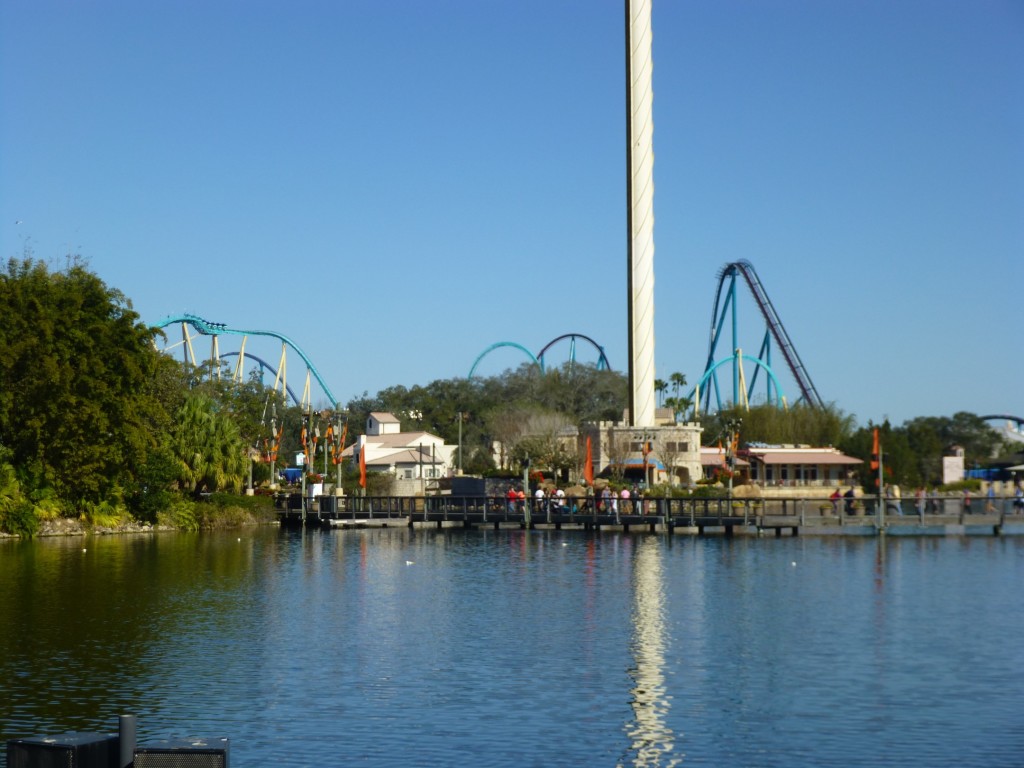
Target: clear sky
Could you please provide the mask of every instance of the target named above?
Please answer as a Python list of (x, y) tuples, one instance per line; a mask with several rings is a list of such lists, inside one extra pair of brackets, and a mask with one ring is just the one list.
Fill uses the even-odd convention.
[[(339, 400), (391, 386), (466, 375), (481, 351), (495, 342), (511, 340), (535, 352), (560, 334), (580, 333), (599, 341), (616, 369), (627, 368), (624, 11), (620, 0), (477, 0), (72, 2), (0, 0), (0, 248), (5, 259), (30, 251), (60, 268), (65, 253), (80, 253), (105, 283), (124, 292), (147, 323), (186, 311), (237, 328), (269, 329), (290, 337), (310, 356)], [(693, 384), (703, 373), (718, 273), (730, 261), (751, 261), (820, 394), (863, 423), (958, 412), (1024, 414), (1024, 4), (1016, 0), (654, 0), (656, 364), (659, 379), (682, 371)], [(738, 301), (740, 345), (755, 355), (766, 328), (745, 288)], [(488, 354), (478, 370), (489, 376), (526, 359), (511, 347)], [(276, 361), (280, 346), (252, 342), (247, 350)], [(568, 344), (548, 352), (549, 365), (568, 358)], [(291, 358), (288, 383), (299, 384), (300, 362)], [(794, 400), (796, 383), (782, 370), (783, 389)], [(597, 359), (581, 344), (576, 359)]]

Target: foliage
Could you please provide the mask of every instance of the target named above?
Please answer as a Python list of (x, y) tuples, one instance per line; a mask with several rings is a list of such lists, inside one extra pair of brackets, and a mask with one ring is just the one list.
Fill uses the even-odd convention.
[(971, 491), (976, 493), (980, 493), (982, 486), (981, 480), (977, 479), (967, 479), (943, 485), (939, 487), (939, 491), (944, 492), (956, 492)]
[(197, 498), (204, 492), (224, 489), (241, 490), (246, 466), (246, 453), (236, 423), (227, 415), (219, 412), (213, 400), (206, 395), (190, 393), (177, 412), (170, 440), (170, 449), (176, 462), (178, 487)]
[(184, 531), (199, 531), (199, 517), (197, 513), (197, 502), (181, 497), (175, 497), (168, 506), (158, 512), (157, 517), (158, 524), (175, 528)]
[(138, 519), (150, 523), (156, 522), (158, 513), (169, 505), (173, 499), (178, 476), (178, 465), (172, 450), (167, 446), (162, 444), (149, 453), (139, 468), (128, 501), (129, 507)]
[(869, 467), (873, 441), (873, 429), (878, 428), (885, 482), (910, 487), (936, 487), (942, 482), (942, 457), (955, 446), (963, 448), (965, 453), (965, 466), (985, 462), (1005, 448), (1004, 438), (977, 415), (960, 412), (951, 417), (920, 417), (906, 422), (900, 427), (893, 427), (887, 420), (880, 425), (871, 424), (858, 430), (840, 446), (847, 454), (866, 460), (860, 471), (860, 482), (866, 488), (873, 489), (877, 488), (877, 477)]
[(129, 483), (134, 469), (155, 444), (150, 425), (160, 422), (159, 405), (148, 387), (159, 367), (159, 354), (152, 347), (154, 332), (142, 323), (123, 294), (106, 286), (77, 259), (69, 259), (65, 270), (51, 273), (43, 262), (28, 258), (10, 260), (0, 278), (0, 378), (0, 443), (7, 448), (27, 490), (48, 488), (72, 507), (83, 501), (98, 503)]
[(126, 507), (116, 501), (104, 500), (99, 502), (83, 502), (80, 518), (87, 526), (106, 528), (115, 528), (127, 522), (130, 518)]
[[(542, 374), (535, 365), (527, 364), (498, 376), (472, 380), (460, 378), (434, 381), (425, 386), (386, 388), (372, 398), (366, 393), (349, 401), (346, 407), (352, 436), (357, 435), (371, 412), (389, 411), (400, 419), (403, 431), (425, 430), (440, 436), (449, 444), (457, 445), (459, 440), (459, 412), (463, 415), (461, 422), (464, 470), (480, 474), (495, 465), (491, 444), (497, 440), (504, 443), (510, 433), (509, 424), (524, 413), (555, 413), (569, 426), (591, 421), (620, 419), (627, 401), (627, 380), (621, 373), (598, 369), (593, 364), (567, 363)], [(556, 464), (563, 465), (568, 458), (557, 457)]]
[(737, 419), (741, 421), (740, 434), (743, 443), (790, 444), (805, 444), (817, 447), (838, 446), (852, 434), (854, 426), (854, 418), (833, 405), (821, 408), (801, 403), (784, 410), (766, 403), (748, 408), (734, 407), (722, 410), (705, 418), (703, 425), (705, 441), (712, 442), (727, 431), (726, 424), (731, 420)]
[(0, 505), (0, 530), (10, 534), (31, 538), (38, 532), (39, 520), (35, 513), (31, 503), (23, 497)]

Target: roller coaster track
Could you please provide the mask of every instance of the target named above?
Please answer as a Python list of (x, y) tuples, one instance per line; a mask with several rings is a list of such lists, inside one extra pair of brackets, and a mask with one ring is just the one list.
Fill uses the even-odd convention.
[(487, 347), (475, 360), (468, 374), (468, 378), (472, 379), (477, 368), (483, 359), (489, 354), (499, 348), (514, 348), (524, 353), (532, 364), (536, 365), (542, 373), (546, 371), (546, 363), (545, 356), (551, 348), (560, 342), (569, 340), (569, 361), (570, 367), (576, 363), (576, 343), (578, 339), (590, 344), (598, 353), (598, 360), (596, 366), (598, 370), (611, 370), (611, 366), (603, 347), (590, 337), (580, 333), (573, 332), (561, 335), (549, 342), (535, 355), (528, 349), (519, 343), (506, 341), (497, 342)]
[(1024, 417), (1015, 416), (1004, 414), (993, 414), (979, 417), (984, 421), (999, 421), (1004, 422), (1001, 432), (1007, 438), (1020, 442), (1024, 442)]
[[(767, 326), (767, 331), (774, 340), (797, 384), (803, 401), (817, 407), (825, 405), (770, 299), (750, 262), (743, 260), (726, 264), (719, 275), (719, 284), (713, 309), (708, 358), (705, 371), (705, 381), (716, 366), (714, 358), (718, 340), (724, 326), (726, 312), (731, 304), (733, 311), (733, 354), (739, 356), (736, 340), (737, 333), (735, 313), (735, 283), (737, 276), (742, 277), (749, 288)], [(738, 400), (738, 383), (734, 373), (734, 400)], [(762, 348), (762, 354), (767, 354), (769, 350), (767, 334)], [(723, 304), (723, 289), (728, 279), (729, 286), (725, 293), (726, 297)], [(710, 400), (710, 386), (703, 393)], [(764, 361), (765, 368), (770, 372), (770, 361)]]
[[(308, 379), (309, 375), (315, 378), (332, 405), (337, 403), (329, 387), (320, 375), (315, 365), (305, 353), (289, 338), (276, 332), (265, 330), (247, 330), (230, 328), (226, 324), (210, 322), (192, 314), (184, 314), (167, 317), (156, 323), (151, 327), (160, 328), (179, 323), (193, 327), (199, 334), (216, 338), (221, 335), (256, 336), (263, 336), (276, 338), (282, 342), (282, 363), (285, 348), (291, 348), (307, 365), (307, 384), (303, 405), (309, 405)], [(214, 356), (220, 358), (219, 354), (215, 352)]]

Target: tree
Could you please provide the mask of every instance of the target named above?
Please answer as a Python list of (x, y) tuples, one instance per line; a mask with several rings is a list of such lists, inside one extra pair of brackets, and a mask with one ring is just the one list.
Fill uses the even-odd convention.
[(686, 383), (686, 378), (684, 374), (675, 371), (670, 377), (670, 381), (673, 389), (673, 396), (665, 399), (665, 405), (671, 409), (675, 418), (684, 413), (689, 409), (692, 404), (692, 399), (681, 395), (680, 392), (685, 389)]
[(160, 356), (151, 343), (156, 332), (141, 322), (122, 293), (108, 287), (76, 258), (69, 258), (64, 271), (52, 273), (44, 263), (30, 258), (8, 260), (6, 272), (0, 275), (0, 401), (0, 444), (7, 447), (26, 494), (49, 488), (70, 512), (82, 504), (119, 498), (122, 490), (133, 483), (134, 476), (158, 442), (153, 427), (167, 421), (152, 385), (160, 368)]
[(833, 446), (838, 447), (853, 434), (854, 418), (845, 414), (833, 404), (823, 408), (800, 403), (787, 409), (781, 409), (771, 404), (762, 404), (745, 409), (738, 407), (727, 408), (705, 418), (705, 434), (715, 434), (725, 430), (726, 422), (741, 418), (744, 442), (759, 442), (771, 444), (804, 444), (816, 447)]
[(246, 449), (237, 427), (228, 414), (219, 413), (212, 399), (202, 394), (189, 394), (176, 415), (170, 446), (177, 470), (177, 483), (182, 490), (192, 493), (197, 499), (202, 493), (220, 490), (241, 490), (246, 464)]
[(668, 389), (668, 383), (661, 379), (655, 379), (654, 386), (659, 407), (664, 406), (664, 397), (665, 393)]

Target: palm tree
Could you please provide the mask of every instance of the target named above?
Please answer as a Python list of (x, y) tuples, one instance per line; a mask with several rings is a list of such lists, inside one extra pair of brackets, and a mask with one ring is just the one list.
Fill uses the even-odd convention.
[(661, 379), (656, 379), (654, 385), (658, 400), (658, 407), (662, 407), (664, 404), (664, 395), (668, 388), (668, 383)]
[(245, 469), (245, 447), (236, 424), (228, 417), (218, 412), (212, 399), (203, 395), (189, 394), (178, 411), (171, 442), (172, 451), (176, 459), (179, 487), (197, 497), (204, 492), (224, 489), (239, 490), (242, 486)]

